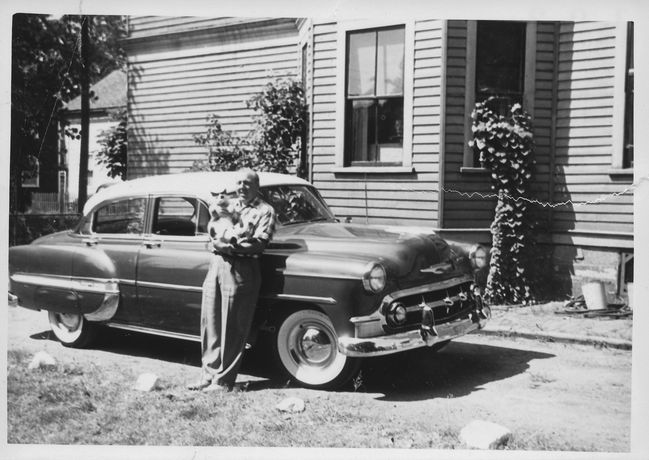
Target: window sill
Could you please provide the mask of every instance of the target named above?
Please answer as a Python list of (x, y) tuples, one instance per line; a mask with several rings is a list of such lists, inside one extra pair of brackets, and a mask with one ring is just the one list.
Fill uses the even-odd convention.
[(331, 171), (337, 174), (375, 174), (411, 174), (415, 172), (414, 167), (410, 166), (351, 166), (349, 167), (334, 167)]
[(629, 180), (633, 181), (633, 176), (634, 172), (633, 168), (613, 168), (608, 171), (609, 176), (613, 179), (624, 180)]
[(489, 170), (485, 168), (481, 167), (461, 167), (460, 169), (460, 173), (462, 174), (479, 175), (489, 175)]

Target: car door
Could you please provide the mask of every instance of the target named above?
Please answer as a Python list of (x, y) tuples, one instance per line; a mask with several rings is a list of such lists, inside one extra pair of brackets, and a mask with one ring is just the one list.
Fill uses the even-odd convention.
[(211, 254), (208, 249), (209, 238), (207, 234), (207, 224), (209, 220), (209, 213), (207, 204), (195, 197), (178, 195), (151, 196), (151, 209), (150, 228), (144, 237), (138, 259), (137, 289), (139, 306), (142, 317), (148, 327), (156, 330), (182, 334), (199, 335), (202, 284), (206, 275)]
[(72, 278), (94, 280), (117, 280), (120, 298), (117, 310), (111, 321), (132, 324), (138, 324), (141, 320), (137, 304), (136, 287), (136, 274), (137, 258), (142, 244), (145, 225), (147, 197), (129, 197), (114, 199), (101, 204), (85, 219), (80, 233), (74, 236), (80, 240), (72, 266)]

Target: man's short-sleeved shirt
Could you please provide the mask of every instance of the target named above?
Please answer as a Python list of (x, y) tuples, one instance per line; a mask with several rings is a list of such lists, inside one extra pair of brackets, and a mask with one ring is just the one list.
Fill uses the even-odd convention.
[(245, 228), (249, 228), (253, 238), (266, 242), (268, 242), (272, 239), (275, 229), (275, 211), (271, 206), (257, 197), (247, 204), (242, 199), (237, 199), (234, 203), (233, 209), (238, 213), (240, 222)]

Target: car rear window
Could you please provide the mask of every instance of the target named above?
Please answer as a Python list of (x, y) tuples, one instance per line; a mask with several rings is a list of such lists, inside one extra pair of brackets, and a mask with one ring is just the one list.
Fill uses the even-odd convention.
[(144, 231), (145, 198), (131, 198), (110, 203), (101, 207), (94, 213), (93, 224), (92, 228), (95, 233), (126, 234), (138, 234)]

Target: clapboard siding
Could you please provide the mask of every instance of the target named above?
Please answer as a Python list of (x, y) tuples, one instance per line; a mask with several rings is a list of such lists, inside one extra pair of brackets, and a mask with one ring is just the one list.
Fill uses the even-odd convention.
[[(252, 113), (245, 102), (273, 76), (301, 76), (301, 48), (306, 44), (307, 55), (305, 88), (309, 114), (307, 145), (311, 162), (310, 177), (337, 215), (363, 222), (414, 225), (451, 228), (487, 229), (492, 221), (495, 202), (488, 174), (461, 172), (465, 140), (465, 96), (467, 37), (467, 21), (415, 20), (412, 47), (412, 80), (403, 82), (411, 90), (412, 98), (404, 102), (411, 107), (412, 173), (342, 173), (336, 161), (337, 123), (344, 114), (338, 106), (338, 72), (344, 72), (344, 62), (338, 62), (343, 43), (339, 43), (339, 23), (327, 20), (301, 22), (301, 31), (293, 20), (280, 19), (161, 17), (143, 16), (129, 19), (129, 177), (183, 171), (206, 156), (206, 149), (194, 143), (194, 136), (204, 132), (207, 115), (217, 113), (225, 129), (242, 135), (250, 130)], [(566, 204), (551, 208), (530, 205), (537, 220), (550, 220), (554, 232), (633, 232), (633, 194), (610, 197), (601, 203), (583, 204), (625, 190), (630, 181), (610, 174), (615, 136), (621, 121), (616, 118), (617, 75), (624, 50), (616, 49), (617, 24), (608, 22), (536, 22), (533, 116), (536, 163), (531, 191), (532, 198)], [(476, 192), (485, 195), (468, 197), (463, 194)], [(444, 152), (444, 163), (440, 162), (440, 152)]]
[(152, 37), (158, 36), (164, 34), (184, 32), (205, 28), (223, 27), (241, 25), (255, 21), (256, 19), (221, 17), (194, 17), (186, 16), (170, 17), (148, 16), (130, 16), (128, 21), (129, 25), (129, 37), (133, 38)]
[(413, 66), (413, 79), (404, 83), (413, 87), (413, 99), (404, 103), (412, 105), (412, 165), (416, 172), (412, 175), (334, 173), (336, 148), (336, 118), (345, 114), (336, 113), (337, 71), (344, 71), (337, 62), (338, 40), (338, 25), (333, 22), (313, 24), (313, 110), (312, 133), (313, 157), (313, 181), (336, 214), (363, 220), (367, 218), (370, 223), (393, 223), (436, 226), (438, 219), (438, 199), (441, 108), (442, 44), (443, 22), (438, 20), (417, 21), (414, 26), (414, 62), (405, 64)]
[[(216, 31), (212, 40), (203, 32), (201, 39), (210, 46), (193, 46), (191, 39), (165, 47), (157, 40), (156, 35), (232, 24), (234, 20), (215, 18), (200, 20), (193, 18), (132, 18), (129, 25), (132, 38), (141, 38), (136, 46), (131, 46), (129, 53), (129, 155), (128, 178), (165, 173), (182, 172), (191, 167), (193, 162), (207, 159), (207, 148), (195, 144), (194, 137), (205, 132), (208, 114), (217, 114), (224, 128), (242, 136), (251, 129), (252, 111), (246, 107), (246, 101), (267, 83), (277, 77), (298, 77), (300, 66), (297, 28), (277, 30), (270, 38), (267, 33), (260, 31), (245, 37), (240, 44), (230, 36), (225, 38)], [(151, 45), (144, 37), (150, 36)]]
[[(449, 21), (448, 57), (447, 62), (446, 146), (445, 169), (445, 199), (444, 222), (446, 228), (488, 228), (492, 220), (495, 203), (488, 174), (475, 174), (461, 173), (460, 169), (463, 165), (463, 153), (465, 140), (464, 129), (465, 119), (471, 115), (465, 112), (465, 91), (467, 36), (467, 21)], [(538, 22), (536, 33), (534, 111), (532, 115), (534, 128), (536, 165), (531, 190), (532, 198), (544, 200), (549, 199), (549, 193), (552, 116), (552, 102), (554, 71), (554, 25), (549, 22)], [(485, 199), (475, 195), (469, 197), (463, 196), (456, 192), (477, 192), (487, 196)], [(546, 213), (543, 209), (531, 208), (539, 218)]]
[[(609, 173), (612, 166), (614, 118), (615, 71), (616, 55), (625, 51), (616, 49), (615, 24), (607, 23), (583, 22), (573, 23), (565, 22), (560, 24), (557, 84), (558, 88), (556, 135), (556, 167), (558, 175), (554, 188), (555, 201), (570, 200), (577, 203), (596, 200), (604, 195), (621, 192), (630, 184), (613, 180)], [(628, 232), (633, 232), (633, 206), (632, 193), (624, 196), (608, 198), (604, 203), (581, 205), (567, 205), (556, 208), (553, 213), (553, 227), (554, 231), (577, 230), (590, 230)]]
[(462, 196), (459, 192), (470, 192), (491, 193), (488, 175), (476, 175), (460, 174), (460, 169), (463, 165), (464, 137), (464, 130), (465, 118), (471, 114), (465, 114), (465, 92), (467, 37), (467, 21), (454, 20), (448, 22), (446, 89), (446, 126), (445, 163), (444, 228), (487, 228), (492, 219), (495, 200), (491, 198), (483, 199), (478, 196), (468, 197)]

